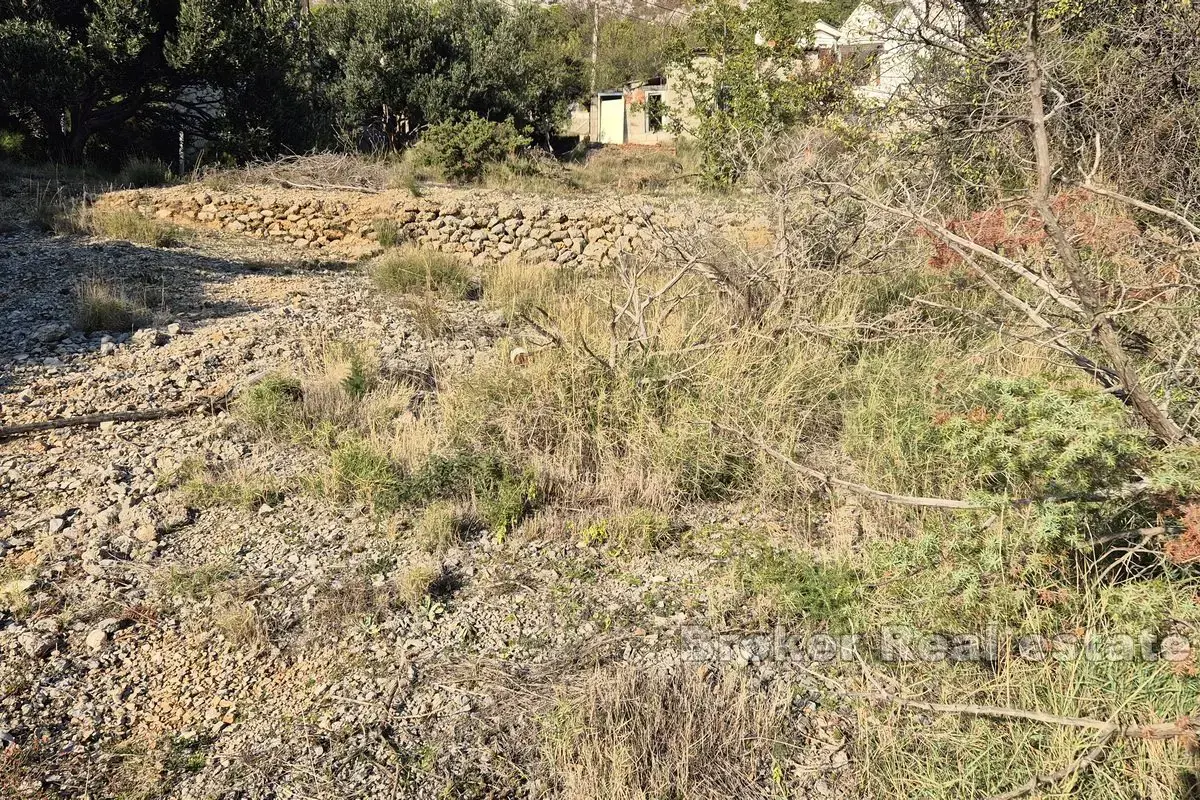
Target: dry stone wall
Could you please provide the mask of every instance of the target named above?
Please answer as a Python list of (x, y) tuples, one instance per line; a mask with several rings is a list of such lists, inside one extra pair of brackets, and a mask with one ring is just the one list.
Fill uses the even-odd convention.
[(487, 192), (443, 191), (438, 196), (417, 198), (335, 192), (221, 193), (182, 187), (173, 189), (114, 192), (100, 199), (102, 205), (129, 207), (146, 216), (180, 224), (281, 241), (295, 248), (362, 254), (377, 249), (381, 231), (390, 228), (400, 241), (463, 255), (479, 266), (515, 253), (531, 263), (552, 262), (590, 267), (601, 265), (623, 254), (650, 255), (660, 246), (655, 227), (693, 227), (699, 217), (713, 228), (754, 228), (754, 214), (715, 208), (699, 213), (695, 207), (660, 207), (642, 198), (513, 198)]

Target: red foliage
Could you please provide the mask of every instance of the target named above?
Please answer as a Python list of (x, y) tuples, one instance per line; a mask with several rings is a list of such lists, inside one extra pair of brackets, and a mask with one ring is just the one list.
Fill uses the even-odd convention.
[(1184, 512), (1180, 520), (1183, 525), (1183, 530), (1178, 537), (1166, 543), (1164, 550), (1168, 558), (1178, 564), (1193, 563), (1200, 559), (1200, 503), (1192, 503), (1184, 507)]
[[(1139, 234), (1136, 224), (1127, 217), (1106, 215), (1097, 210), (1093, 197), (1086, 190), (1079, 189), (1059, 194), (1052, 198), (1051, 207), (1076, 244), (1105, 256), (1110, 256), (1127, 250)], [(949, 231), (990, 250), (1012, 256), (1043, 245), (1048, 237), (1039, 218), (1035, 213), (1011, 214), (998, 205), (975, 213), (965, 219), (952, 220), (945, 225)], [(934, 252), (927, 264), (935, 270), (946, 271), (962, 261), (961, 257), (937, 235), (927, 229), (920, 229), (919, 234), (933, 242)]]

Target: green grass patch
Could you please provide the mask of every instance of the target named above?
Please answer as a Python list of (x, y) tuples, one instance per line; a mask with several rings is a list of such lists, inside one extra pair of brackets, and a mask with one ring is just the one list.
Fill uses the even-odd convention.
[(400, 506), (404, 498), (404, 479), (398, 468), (384, 455), (380, 453), (364, 441), (351, 438), (340, 443), (331, 451), (331, 485), (335, 494), (345, 499), (357, 499), (382, 512), (392, 511)]
[(817, 563), (804, 554), (769, 549), (741, 556), (735, 564), (735, 573), (744, 593), (760, 599), (775, 623), (803, 621), (824, 623), (839, 634), (849, 620), (855, 606), (860, 585), (859, 578), (855, 572), (841, 563)]
[(288, 436), (294, 432), (298, 423), (300, 402), (303, 396), (301, 381), (273, 373), (252, 386), (238, 399), (237, 408), (240, 418), (260, 433)]

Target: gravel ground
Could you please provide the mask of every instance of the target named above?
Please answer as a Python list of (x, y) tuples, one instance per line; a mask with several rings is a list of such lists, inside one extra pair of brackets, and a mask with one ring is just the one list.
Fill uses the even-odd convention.
[[(631, 664), (646, 670), (686, 669), (680, 626), (712, 622), (728, 535), (703, 533), (650, 556), (620, 557), (582, 545), (561, 529), (503, 540), (481, 535), (445, 552), (431, 594), (409, 605), (380, 605), (375, 599), (423, 558), (388, 521), (313, 493), (297, 492), (262, 508), (191, 507), (171, 479), (183, 463), (198, 460), (289, 480), (321, 471), (319, 454), (247, 435), (223, 412), (202, 411), (164, 420), (81, 426), (0, 441), (0, 600), (0, 696), (0, 797), (318, 798), (555, 796), (560, 789), (539, 754), (539, 716), (553, 709), (556, 693), (602, 665)], [(0, 238), (0, 426), (99, 412), (158, 408), (221, 393), (264, 371), (296, 369), (319, 338), (375, 342), (385, 373), (465, 370), (506, 331), (502, 318), (473, 302), (448, 304), (449, 331), (436, 340), (423, 338), (408, 313), (377, 298), (353, 264), (302, 259), (294, 249), (209, 234), (173, 250), (48, 235), (10, 224)], [(153, 324), (130, 335), (86, 335), (71, 327), (71, 287), (90, 275), (141, 288), (155, 309)], [(792, 742), (805, 768), (796, 796), (839, 796), (851, 785), (843, 739), (822, 734)], [(808, 677), (742, 654), (738, 667), (756, 687), (788, 686), (801, 729), (845, 727), (838, 710), (822, 706)], [(714, 512), (727, 525), (739, 521), (729, 510)]]

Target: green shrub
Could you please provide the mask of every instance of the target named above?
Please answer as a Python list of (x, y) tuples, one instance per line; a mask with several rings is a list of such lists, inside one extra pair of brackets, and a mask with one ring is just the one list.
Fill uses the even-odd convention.
[(414, 154), (417, 165), (437, 168), (445, 179), (453, 181), (474, 181), (482, 177), (486, 165), (502, 162), (521, 148), (530, 145), (530, 139), (523, 135), (511, 121), (497, 123), (486, 120), (472, 113), (468, 113), (459, 120), (443, 122), (432, 126), (423, 134)]
[(132, 188), (140, 188), (163, 185), (172, 178), (169, 168), (160, 160), (143, 157), (136, 157), (128, 160), (123, 167), (117, 177), (118, 184)]
[(421, 504), (435, 500), (472, 499), (476, 502), (479, 519), (495, 534), (503, 536), (535, 509), (541, 499), (535, 475), (531, 470), (519, 471), (491, 452), (461, 451), (448, 456), (434, 454), (424, 464), (405, 479), (401, 495), (406, 502)]
[(1034, 495), (1087, 494), (1128, 482), (1149, 451), (1145, 436), (1129, 425), (1127, 412), (1116, 398), (1089, 387), (1058, 389), (1042, 379), (989, 379), (977, 382), (963, 402), (967, 409), (938, 421), (944, 456), (958, 460), (972, 484), (991, 493)]
[(18, 158), (24, 154), (26, 138), (22, 133), (5, 130), (0, 132), (0, 156), (8, 158)]
[(238, 410), (241, 418), (259, 432), (278, 435), (289, 435), (297, 422), (303, 392), (300, 381), (278, 375), (269, 375), (249, 388), (238, 401)]
[(450, 254), (411, 246), (404, 246), (384, 254), (374, 261), (369, 268), (372, 279), (381, 290), (391, 294), (402, 294), (419, 291), (435, 292), (445, 297), (460, 299), (466, 295), (470, 286), (470, 279), (466, 268), (460, 259)]

